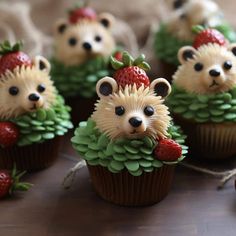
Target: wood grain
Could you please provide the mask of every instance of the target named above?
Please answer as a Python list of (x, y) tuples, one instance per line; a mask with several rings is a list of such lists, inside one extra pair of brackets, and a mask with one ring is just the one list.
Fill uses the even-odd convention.
[(27, 194), (18, 194), (14, 197), (0, 202), (0, 235), (13, 236), (76, 236), (80, 235), (117, 236), (123, 235), (136, 236), (151, 235), (166, 236), (216, 236), (220, 235), (229, 236), (234, 236), (236, 231), (236, 194), (232, 181), (221, 191), (216, 190), (218, 180), (212, 177), (188, 170), (182, 167), (178, 167), (175, 174), (174, 181), (171, 191), (167, 197), (160, 203), (149, 207), (131, 208), (117, 206), (100, 199), (95, 193), (92, 188), (88, 173), (87, 168), (83, 168), (79, 172), (72, 188), (68, 190), (64, 190), (61, 185), (63, 178), (69, 169), (74, 165), (77, 160), (77, 156), (70, 146), (69, 137), (67, 136), (62, 147), (59, 159), (54, 166), (43, 171), (26, 176), (26, 180), (31, 182), (35, 185)]

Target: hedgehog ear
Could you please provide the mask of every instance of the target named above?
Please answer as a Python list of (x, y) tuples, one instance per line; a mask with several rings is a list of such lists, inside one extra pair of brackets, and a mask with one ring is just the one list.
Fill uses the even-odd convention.
[(150, 89), (152, 89), (156, 95), (157, 96), (161, 96), (163, 98), (167, 97), (170, 93), (171, 91), (171, 87), (169, 83), (166, 79), (162, 78), (158, 78), (158, 79), (153, 80), (150, 85)]
[(103, 26), (108, 29), (109, 29), (113, 26), (115, 21), (115, 17), (109, 13), (101, 13), (100, 15), (99, 13), (98, 20), (102, 25)]
[(64, 33), (68, 25), (68, 23), (66, 19), (60, 19), (58, 20), (57, 20), (54, 26), (54, 30), (53, 30), (55, 35), (62, 34)]
[(229, 48), (227, 49), (232, 52), (235, 57), (236, 55), (236, 43), (232, 43), (234, 44), (230, 44)]
[(196, 53), (197, 52), (196, 49), (190, 46), (185, 46), (181, 48), (180, 49), (178, 52), (178, 59), (181, 64), (183, 64), (187, 62), (189, 60), (194, 58), (194, 56)]
[(98, 81), (96, 85), (96, 89), (97, 95), (101, 98), (108, 98), (109, 96), (110, 95), (114, 93), (118, 90), (118, 86), (116, 81), (113, 78), (109, 77), (104, 77)]
[(33, 61), (33, 63), (35, 66), (37, 68), (42, 71), (44, 71), (48, 73), (49, 73), (51, 68), (50, 64), (48, 60), (42, 56), (36, 56)]

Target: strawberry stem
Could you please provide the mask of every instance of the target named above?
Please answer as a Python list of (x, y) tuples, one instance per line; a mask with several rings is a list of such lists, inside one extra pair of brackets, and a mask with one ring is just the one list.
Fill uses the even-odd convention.
[(23, 43), (21, 42), (17, 42), (17, 43), (13, 45), (9, 44), (11, 43), (7, 40), (5, 41), (1, 44), (0, 45), (0, 55), (4, 55), (10, 53), (20, 51), (23, 46)]
[(116, 60), (112, 55), (110, 58), (110, 62), (113, 68), (113, 69), (118, 70), (122, 68), (123, 68), (131, 66), (137, 66), (142, 69), (145, 70), (150, 70), (150, 66), (147, 62), (143, 61), (145, 60), (145, 56), (146, 55), (142, 54), (138, 57), (135, 60), (128, 52), (124, 51), (122, 55), (122, 61), (120, 61)]
[(196, 34), (198, 34), (205, 30), (205, 27), (201, 25), (196, 25), (192, 26), (192, 32)]
[(32, 184), (24, 182), (20, 182), (20, 178), (26, 173), (26, 171), (20, 172), (17, 171), (16, 166), (14, 163), (13, 169), (11, 175), (12, 180), (13, 182), (9, 192), (10, 196), (14, 191), (27, 191), (30, 187), (34, 186)]
[(110, 58), (110, 62), (113, 68), (113, 69), (117, 70), (123, 68), (124, 67), (124, 63), (117, 60), (112, 56)]
[(69, 15), (75, 11), (76, 10), (81, 8), (88, 7), (89, 3), (89, 0), (85, 0), (83, 1), (82, 1), (75, 3), (73, 7), (67, 10), (67, 11)]

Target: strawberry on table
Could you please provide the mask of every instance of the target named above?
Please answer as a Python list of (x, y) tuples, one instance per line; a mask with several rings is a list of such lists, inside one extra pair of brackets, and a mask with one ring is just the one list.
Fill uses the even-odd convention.
[(16, 191), (27, 191), (32, 185), (28, 183), (20, 182), (20, 178), (25, 174), (25, 172), (19, 173), (17, 173), (15, 166), (11, 174), (9, 171), (5, 170), (0, 170), (0, 199), (7, 196), (12, 194)]
[(194, 48), (198, 49), (200, 46), (205, 45), (209, 43), (215, 43), (221, 46), (226, 46), (227, 42), (223, 34), (221, 34), (218, 30), (214, 29), (205, 29), (204, 27), (200, 26), (194, 26), (193, 29), (193, 31), (197, 33), (197, 35), (195, 38), (193, 45)]
[(149, 64), (144, 61), (146, 57), (142, 54), (136, 59), (134, 60), (131, 55), (127, 52), (123, 52), (122, 59), (118, 60), (112, 56), (111, 57), (111, 61), (112, 67), (116, 70), (113, 77), (122, 88), (123, 88), (127, 85), (131, 85), (136, 84), (137, 88), (139, 88), (142, 84), (146, 87), (150, 86), (150, 82), (145, 70), (149, 70), (150, 68)]
[(19, 129), (14, 123), (10, 122), (0, 122), (0, 145), (2, 148), (6, 148), (12, 146), (17, 143), (18, 140), (20, 135)]
[(154, 151), (154, 154), (157, 159), (163, 161), (175, 161), (179, 158), (181, 157), (182, 153), (182, 148), (178, 143), (171, 139), (161, 139), (158, 144)]
[(11, 46), (9, 42), (10, 41), (6, 41), (2, 44), (0, 44), (0, 56), (1, 54), (0, 63), (0, 76), (6, 74), (4, 73), (8, 70), (13, 71), (17, 66), (21, 66), (23, 65), (28, 66), (32, 66), (32, 61), (28, 55), (21, 51), (20, 50), (22, 46), (22, 44), (20, 43), (16, 43), (15, 45)]

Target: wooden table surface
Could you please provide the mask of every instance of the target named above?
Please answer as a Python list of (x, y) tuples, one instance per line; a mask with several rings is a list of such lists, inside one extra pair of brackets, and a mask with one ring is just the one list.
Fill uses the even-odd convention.
[(0, 202), (0, 236), (76, 236), (80, 235), (103, 236), (112, 235), (147, 236), (151, 235), (166, 236), (232, 236), (236, 235), (236, 193), (233, 186), (233, 181), (230, 181), (224, 189), (219, 192), (216, 187), (219, 180), (213, 177), (198, 173), (179, 166), (176, 170), (173, 186), (168, 196), (160, 203), (149, 207), (131, 208), (117, 206), (102, 200), (93, 191), (86, 166), (79, 171), (73, 186), (68, 190), (64, 190), (61, 185), (63, 178), (71, 167), (76, 163), (78, 157), (71, 148), (67, 137), (62, 146), (59, 159), (51, 168), (36, 173), (28, 174), (25, 179), (35, 185), (28, 193), (22, 194), (18, 194), (13, 198), (4, 200)]

